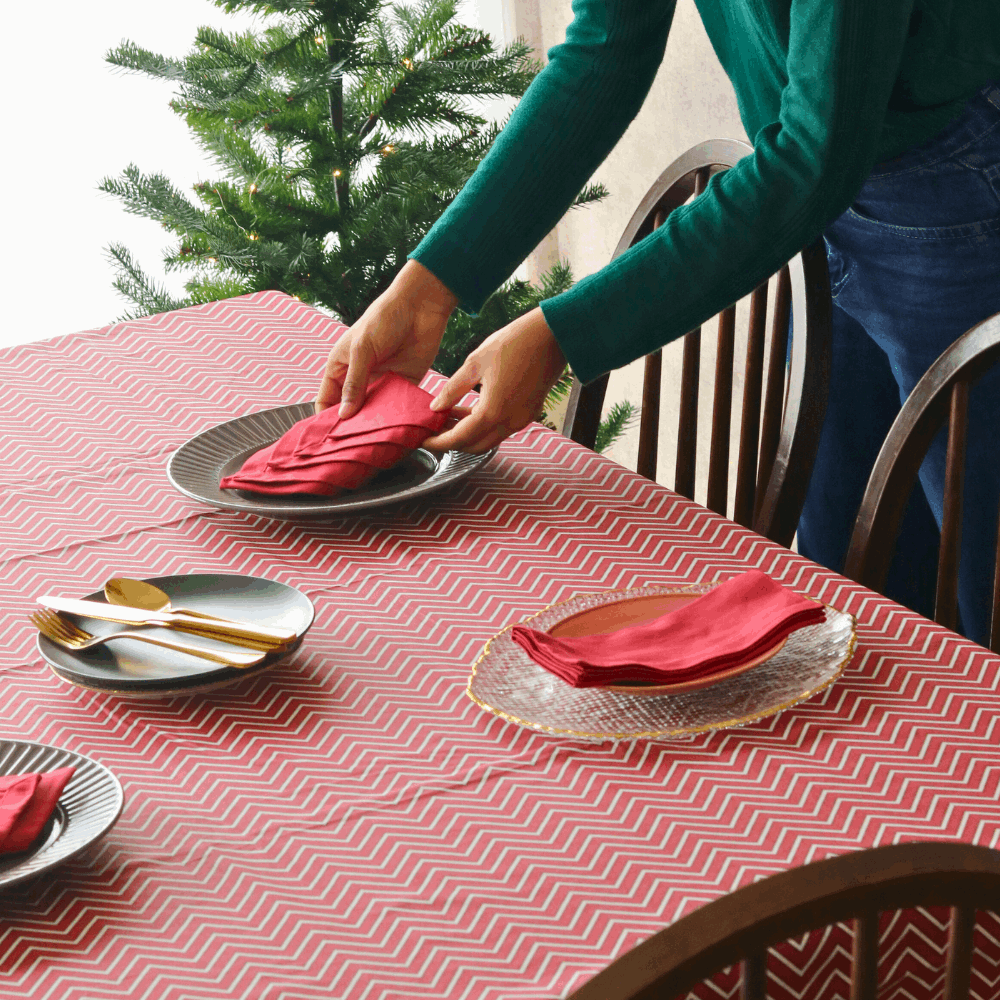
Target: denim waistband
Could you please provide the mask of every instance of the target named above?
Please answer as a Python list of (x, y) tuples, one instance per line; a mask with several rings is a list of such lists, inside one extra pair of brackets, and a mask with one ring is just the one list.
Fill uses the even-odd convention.
[(957, 153), (1000, 125), (1000, 81), (993, 80), (987, 83), (969, 99), (962, 111), (939, 132), (930, 139), (890, 160), (877, 164), (869, 176), (873, 178), (908, 170), (944, 159)]

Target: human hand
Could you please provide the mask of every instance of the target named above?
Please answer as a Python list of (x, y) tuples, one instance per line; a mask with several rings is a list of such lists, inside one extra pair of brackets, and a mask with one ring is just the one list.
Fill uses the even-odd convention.
[[(458, 450), (474, 453), (485, 452), (538, 418), (550, 390), (564, 370), (567, 361), (547, 324), (540, 308), (535, 308), (493, 334), (472, 352), (431, 403), (431, 409), (438, 411), (451, 409), (453, 414), (461, 418), (454, 427), (423, 442), (423, 446), (437, 451)], [(464, 394), (480, 383), (482, 387), (479, 400), (471, 409), (454, 406)]]
[(315, 403), (317, 413), (340, 403), (340, 418), (348, 418), (358, 411), (364, 403), (368, 383), (374, 374), (394, 371), (416, 384), (425, 375), (436, 355), (450, 314), (458, 300), (430, 271), (414, 260), (409, 259), (386, 291), (372, 303), (361, 317), (337, 342), (330, 353)]

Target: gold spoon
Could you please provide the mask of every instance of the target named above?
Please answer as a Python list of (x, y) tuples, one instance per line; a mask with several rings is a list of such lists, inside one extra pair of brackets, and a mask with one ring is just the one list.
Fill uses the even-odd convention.
[[(151, 611), (182, 614), (215, 622), (234, 622), (234, 620), (171, 605), (170, 596), (154, 585), (145, 581), (126, 578), (113, 578), (105, 584), (104, 594), (110, 604)], [(231, 642), (247, 648), (273, 651), (277, 645), (247, 638), (233, 638)]]

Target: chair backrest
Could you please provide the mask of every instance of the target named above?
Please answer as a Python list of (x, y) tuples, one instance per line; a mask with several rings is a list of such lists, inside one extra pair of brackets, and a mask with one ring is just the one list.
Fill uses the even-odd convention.
[[(788, 547), (792, 542), (816, 453), (827, 399), (831, 344), (831, 301), (825, 249), (821, 239), (797, 255), (776, 277), (771, 342), (764, 383), (768, 282), (751, 293), (733, 519)], [(633, 215), (613, 255), (612, 260), (659, 227), (671, 211), (702, 193), (712, 175), (730, 168), (753, 150), (746, 142), (719, 139), (696, 145), (670, 165), (650, 188)], [(720, 313), (708, 464), (707, 506), (725, 515), (728, 503), (736, 305)], [(694, 500), (701, 346), (700, 327), (685, 335), (674, 490)], [(639, 435), (638, 473), (656, 479), (662, 354), (659, 350), (646, 357)], [(594, 448), (608, 381), (607, 374), (585, 386), (574, 380), (562, 432), (584, 446)], [(789, 310), (793, 313), (795, 334), (790, 366), (786, 364)]]
[[(936, 621), (955, 630), (958, 616), (958, 568), (961, 543), (962, 499), (969, 390), (972, 385), (1000, 360), (1000, 313), (969, 329), (939, 356), (913, 389), (891, 427), (871, 473), (854, 526), (843, 573), (873, 590), (884, 590), (904, 509), (929, 446), (946, 421), (949, 426), (934, 616)], [(994, 581), (990, 649), (1000, 653), (1000, 551), (998, 547)]]
[(630, 950), (569, 996), (568, 1000), (648, 1000), (680, 996), (700, 982), (736, 963), (742, 963), (742, 1000), (763, 1000), (766, 996), (766, 960), (768, 947), (823, 926), (854, 920), (851, 1000), (874, 1000), (877, 994), (878, 912), (928, 906), (952, 906), (947, 965), (945, 1000), (966, 1000), (969, 991), (976, 909), (996, 910), (1000, 905), (1000, 852), (971, 844), (937, 842), (895, 845), (857, 852), (791, 869), (742, 888), (694, 911)]

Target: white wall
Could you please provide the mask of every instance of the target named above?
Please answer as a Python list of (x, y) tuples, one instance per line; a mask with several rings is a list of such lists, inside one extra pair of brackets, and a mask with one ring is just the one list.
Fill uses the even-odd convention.
[[(0, 82), (7, 99), (4, 125), (5, 151), (0, 160), (0, 188), (5, 192), (5, 234), (0, 242), (1, 346), (106, 325), (127, 307), (111, 286), (113, 273), (102, 248), (115, 240), (127, 244), (149, 273), (160, 274), (165, 235), (154, 222), (127, 215), (116, 201), (96, 190), (102, 177), (117, 174), (132, 161), (147, 172), (164, 172), (182, 189), (215, 173), (190, 140), (185, 124), (167, 108), (172, 88), (136, 75), (119, 73), (103, 60), (105, 52), (127, 37), (144, 47), (170, 55), (185, 55), (200, 24), (244, 29), (251, 21), (226, 14), (206, 0), (173, 0), (169, 3), (104, 0), (95, 4), (56, 0), (43, 8), (8, 3), (4, 13), (6, 43), (0, 69)], [(167, 285), (180, 291), (181, 277)]]

